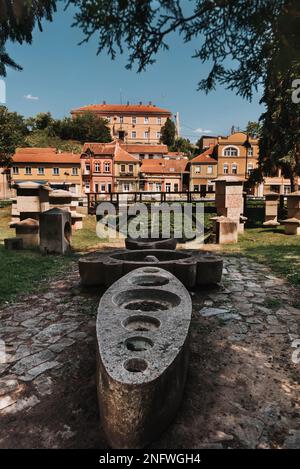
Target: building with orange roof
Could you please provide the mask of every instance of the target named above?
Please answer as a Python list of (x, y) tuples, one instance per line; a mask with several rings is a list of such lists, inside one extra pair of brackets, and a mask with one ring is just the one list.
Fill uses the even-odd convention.
[(130, 154), (137, 157), (141, 160), (146, 159), (152, 159), (165, 157), (168, 153), (168, 149), (167, 145), (159, 144), (127, 144), (120, 142), (121, 146)]
[(214, 156), (215, 152), (215, 147), (212, 143), (207, 150), (202, 153), (191, 160), (189, 162), (188, 166), (190, 170), (190, 177), (189, 186), (191, 191), (199, 192), (204, 195), (214, 192), (215, 188), (215, 184), (213, 180), (217, 177), (218, 173), (218, 162)]
[(176, 160), (170, 160), (163, 158), (158, 159), (143, 159), (140, 171), (140, 184), (141, 190), (152, 192), (179, 192), (188, 189), (188, 179), (189, 173), (187, 169), (188, 161), (184, 159)]
[(67, 152), (58, 151), (54, 148), (18, 148), (12, 158), (12, 163), (10, 171), (10, 175), (12, 184), (29, 181), (44, 183), (48, 183), (51, 187), (59, 189), (64, 188), (69, 190), (77, 194), (81, 194), (81, 170), (80, 155)]
[(161, 130), (167, 119), (172, 117), (172, 113), (168, 110), (156, 106), (150, 102), (146, 105), (141, 103), (137, 105), (133, 105), (128, 103), (126, 105), (116, 104), (108, 104), (104, 102), (101, 104), (84, 106), (71, 111), (72, 116), (81, 115), (85, 113), (93, 113), (101, 118), (106, 119), (111, 131), (112, 138), (120, 140), (128, 144), (160, 144)]
[(139, 190), (139, 169), (140, 163), (138, 158), (131, 155), (120, 145), (118, 141), (108, 143), (86, 143), (83, 148), (81, 159), (83, 193), (99, 193), (122, 192), (129, 192)]

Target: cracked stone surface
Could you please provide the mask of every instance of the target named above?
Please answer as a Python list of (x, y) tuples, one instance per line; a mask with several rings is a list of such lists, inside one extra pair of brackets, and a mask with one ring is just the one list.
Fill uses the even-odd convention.
[[(299, 389), (300, 364), (292, 363), (293, 341), (300, 338), (300, 290), (290, 286), (266, 267), (245, 258), (228, 256), (224, 258), (224, 272), (222, 286), (192, 290), (193, 318), (191, 328), (191, 354), (188, 380), (182, 405), (175, 420), (166, 432), (151, 446), (159, 448), (300, 448), (300, 412)], [(21, 297), (16, 303), (0, 306), (0, 338), (5, 345), (5, 361), (0, 354), (0, 448), (107, 448), (99, 418), (95, 382), (95, 314), (103, 290), (84, 291), (80, 288), (77, 267), (75, 263), (68, 274), (49, 283), (47, 290)]]

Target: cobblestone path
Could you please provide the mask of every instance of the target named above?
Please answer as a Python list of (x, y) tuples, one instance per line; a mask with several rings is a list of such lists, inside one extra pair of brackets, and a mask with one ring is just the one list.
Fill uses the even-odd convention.
[[(193, 318), (191, 330), (191, 355), (189, 375), (183, 403), (173, 425), (153, 444), (153, 448), (265, 448), (300, 447), (300, 408), (299, 387), (300, 365), (293, 362), (292, 355), (297, 356), (294, 341), (300, 338), (300, 304), (299, 291), (271, 273), (268, 268), (241, 257), (226, 257), (222, 286), (191, 291), (193, 303)], [(51, 282), (46, 291), (22, 297), (18, 302), (0, 307), (0, 448), (105, 448), (106, 444), (99, 420), (95, 384), (95, 316), (102, 291), (87, 292), (80, 288), (76, 264), (66, 277)]]

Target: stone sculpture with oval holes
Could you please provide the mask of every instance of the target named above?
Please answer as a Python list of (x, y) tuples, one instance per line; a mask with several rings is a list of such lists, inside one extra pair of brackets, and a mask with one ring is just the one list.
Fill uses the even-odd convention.
[(97, 320), (98, 365), (97, 380), (98, 396), (101, 420), (109, 445), (114, 448), (141, 448), (146, 446), (163, 432), (174, 418), (181, 401), (186, 380), (188, 363), (188, 341), (192, 307), (190, 295), (178, 279), (164, 269), (145, 267), (133, 271), (123, 277), (111, 286), (102, 297), (99, 306)]
[(136, 239), (128, 237), (125, 240), (126, 249), (133, 250), (156, 249), (175, 250), (177, 245), (177, 238), (136, 238)]
[(172, 273), (187, 287), (193, 287), (197, 285), (203, 285), (216, 284), (220, 282), (222, 277), (223, 263), (222, 258), (208, 252), (199, 251), (148, 250), (137, 251), (123, 250), (118, 250), (109, 252), (95, 252), (81, 257), (79, 261), (79, 270), (82, 284), (86, 286), (91, 286), (102, 285), (109, 286), (124, 275), (133, 270), (145, 266), (162, 268)]

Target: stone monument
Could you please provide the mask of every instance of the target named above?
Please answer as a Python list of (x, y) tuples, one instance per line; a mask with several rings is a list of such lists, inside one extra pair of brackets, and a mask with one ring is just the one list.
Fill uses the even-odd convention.
[(54, 208), (40, 214), (40, 248), (42, 252), (49, 253), (64, 254), (70, 251), (71, 247), (72, 225), (71, 215), (69, 211), (63, 210), (58, 208)]

